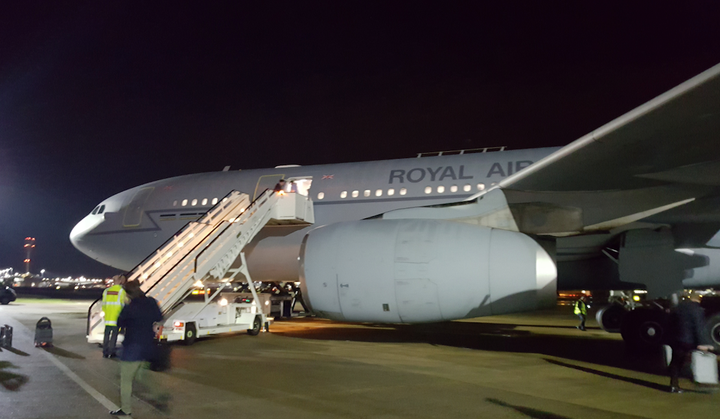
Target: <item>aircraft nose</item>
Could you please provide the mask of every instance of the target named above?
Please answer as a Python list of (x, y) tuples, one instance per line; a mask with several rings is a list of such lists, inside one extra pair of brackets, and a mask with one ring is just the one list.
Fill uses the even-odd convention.
[(93, 251), (88, 245), (86, 236), (99, 226), (104, 220), (104, 216), (88, 215), (75, 225), (70, 234), (70, 240), (74, 247), (80, 251), (88, 255)]

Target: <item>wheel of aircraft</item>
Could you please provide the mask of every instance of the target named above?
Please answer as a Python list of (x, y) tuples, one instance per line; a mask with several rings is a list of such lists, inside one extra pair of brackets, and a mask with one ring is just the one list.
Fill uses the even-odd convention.
[(623, 319), (627, 312), (624, 307), (618, 304), (611, 304), (598, 310), (596, 314), (596, 319), (601, 328), (605, 331), (611, 333), (620, 333)]
[(252, 329), (248, 329), (247, 333), (252, 336), (254, 336), (258, 335), (261, 329), (262, 325), (261, 316), (256, 316), (253, 322), (253, 326)]
[(195, 341), (197, 337), (197, 333), (195, 323), (187, 323), (183, 342), (187, 345), (192, 345)]
[(660, 346), (664, 340), (666, 328), (666, 316), (664, 312), (658, 310), (643, 308), (639, 308), (626, 313), (622, 320), (621, 329), (622, 336), (628, 347), (634, 350), (643, 351), (650, 350)]
[(720, 314), (717, 314), (707, 319), (705, 329), (712, 341), (716, 348), (720, 348)]

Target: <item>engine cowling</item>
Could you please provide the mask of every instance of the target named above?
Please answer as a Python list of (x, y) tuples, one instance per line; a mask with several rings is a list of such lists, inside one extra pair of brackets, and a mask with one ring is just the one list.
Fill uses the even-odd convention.
[(532, 310), (556, 304), (556, 268), (551, 258), (540, 245), (524, 234), (449, 221), (433, 220), (368, 220), (333, 224), (313, 230), (304, 239), (300, 254), (300, 280), (305, 303), (319, 316), (336, 320), (393, 323), (411, 323), (432, 322)]

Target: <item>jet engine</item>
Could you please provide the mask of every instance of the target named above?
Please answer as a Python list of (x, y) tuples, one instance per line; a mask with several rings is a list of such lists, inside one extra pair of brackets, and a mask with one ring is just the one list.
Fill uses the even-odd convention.
[(326, 318), (345, 321), (396, 323), (416, 323), (441, 321), (532, 310), (556, 304), (556, 267), (548, 253), (530, 237), (521, 233), (443, 220), (400, 220), (370, 220), (332, 224), (312, 231), (305, 236), (300, 253), (300, 278), (304, 301), (315, 314)]

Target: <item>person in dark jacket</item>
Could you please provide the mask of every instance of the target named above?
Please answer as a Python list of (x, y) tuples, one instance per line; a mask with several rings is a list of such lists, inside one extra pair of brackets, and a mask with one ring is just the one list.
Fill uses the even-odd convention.
[(125, 290), (131, 302), (123, 308), (118, 319), (118, 327), (125, 330), (122, 353), (120, 358), (121, 380), (121, 409), (109, 412), (113, 416), (131, 416), (131, 400), (133, 381), (136, 377), (149, 390), (151, 403), (162, 410), (167, 408), (168, 395), (159, 390), (152, 377), (155, 373), (149, 370), (149, 361), (154, 354), (155, 346), (154, 340), (157, 330), (154, 323), (162, 321), (162, 315), (155, 299), (145, 296), (137, 280), (126, 282)]
[(704, 322), (704, 310), (698, 303), (688, 300), (678, 302), (678, 298), (677, 294), (673, 294), (671, 301), (672, 308), (670, 312), (668, 327), (668, 343), (672, 349), (672, 358), (669, 367), (669, 372), (671, 379), (670, 388), (671, 393), (683, 393), (679, 386), (679, 375), (691, 352), (696, 349), (704, 351), (708, 351), (712, 350), (712, 346), (707, 338), (703, 328)]

